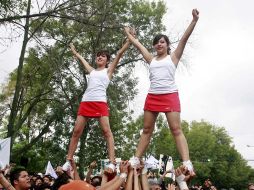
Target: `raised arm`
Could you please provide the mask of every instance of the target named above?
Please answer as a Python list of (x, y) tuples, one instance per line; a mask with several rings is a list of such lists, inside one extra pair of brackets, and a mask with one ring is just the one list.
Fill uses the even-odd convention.
[(129, 167), (129, 170), (126, 183), (125, 190), (132, 190), (133, 180), (134, 172), (132, 167)]
[(92, 161), (94, 162), (90, 163), (88, 171), (86, 177), (86, 182), (90, 184), (91, 182), (91, 177), (94, 167), (95, 169), (97, 165), (96, 161)]
[(70, 46), (70, 48), (75, 57), (79, 60), (88, 72), (89, 73), (93, 70), (95, 69), (91, 66), (89, 64), (76, 50), (74, 45), (71, 43)]
[(182, 55), (186, 44), (191, 34), (192, 33), (199, 18), (199, 11), (197, 9), (193, 9), (192, 12), (193, 18), (189, 26), (188, 27), (180, 40), (176, 49), (172, 54), (171, 56), (172, 58), (173, 63), (177, 65), (180, 60), (180, 59)]
[(4, 176), (2, 172), (0, 172), (0, 184), (7, 190), (15, 190), (15, 189), (10, 183)]
[(131, 32), (131, 29), (128, 27), (124, 27), (124, 31), (125, 31), (127, 37), (134, 46), (140, 51), (144, 58), (147, 62), (149, 65), (151, 61), (152, 61), (153, 57), (151, 53), (139, 42)]
[(134, 169), (134, 190), (140, 190), (139, 182), (139, 178), (136, 166)]
[(74, 160), (70, 160), (70, 162), (72, 169), (72, 176), (74, 180), (80, 180), (80, 177), (77, 170), (76, 164)]
[(122, 161), (120, 164), (120, 172), (121, 172), (120, 176), (115, 176), (115, 178), (109, 182), (105, 183), (104, 185), (99, 188), (99, 190), (118, 190), (120, 187), (122, 183), (124, 183), (127, 177), (128, 173), (128, 169), (129, 165), (128, 161)]
[(141, 163), (142, 168), (143, 166), (141, 173), (141, 180), (142, 190), (149, 190), (149, 186), (147, 174), (147, 170), (146, 165), (145, 167), (143, 160)]
[(112, 63), (111, 63), (109, 67), (108, 72), (109, 79), (111, 79), (116, 67), (119, 62), (120, 59), (125, 51), (126, 51), (130, 44), (129, 40), (127, 39), (123, 46), (122, 47), (118, 52), (115, 58)]

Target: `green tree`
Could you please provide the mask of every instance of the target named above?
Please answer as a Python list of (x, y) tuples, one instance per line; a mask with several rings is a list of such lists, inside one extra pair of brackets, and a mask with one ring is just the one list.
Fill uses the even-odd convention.
[[(87, 86), (86, 74), (81, 66), (73, 61), (71, 54), (67, 49), (70, 41), (74, 42), (77, 48), (90, 63), (95, 67), (95, 53), (100, 49), (109, 49), (113, 57), (122, 44), (124, 36), (121, 31), (124, 24), (129, 23), (137, 28), (139, 32), (140, 40), (145, 44), (151, 44), (152, 32), (165, 29), (160, 20), (165, 12), (165, 6), (163, 2), (156, 2), (121, 0), (105, 1), (101, 0), (95, 1), (65, 1), (57, 5), (55, 0), (50, 4), (46, 3), (45, 10), (38, 14), (24, 14), (4, 16), (0, 22), (21, 21), (25, 18), (28, 22), (26, 42), (22, 49), (22, 67), (12, 72), (8, 83), (2, 88), (6, 89), (1, 96), (2, 103), (12, 105), (10, 110), (3, 110), (1, 127), (7, 127), (8, 136), (12, 136), (14, 144), (12, 151), (13, 159), (18, 160), (21, 155), (35, 158), (42, 161), (46, 165), (48, 159), (57, 164), (64, 162), (67, 147), (76, 116), (76, 112), (82, 95)], [(121, 136), (132, 113), (128, 111), (128, 101), (132, 101), (136, 92), (135, 88), (136, 80), (132, 75), (132, 67), (134, 62), (142, 60), (141, 56), (131, 49), (122, 60), (108, 90), (108, 98), (111, 110), (110, 122), (115, 138), (118, 156), (122, 153), (121, 144), (122, 140)], [(86, 145), (79, 148), (80, 156), (87, 155), (94, 152), (92, 142), (98, 142), (99, 134), (88, 133), (92, 127), (88, 127), (81, 139), (81, 144)], [(26, 45), (32, 38), (35, 44), (25, 55)], [(105, 158), (105, 147), (97, 150), (102, 151), (96, 159)], [(42, 169), (43, 164), (38, 165), (33, 169)], [(81, 166), (85, 166), (86, 162), (82, 161)], [(28, 8), (26, 2), (23, 7)], [(95, 125), (92, 121), (89, 126)]]
[[(247, 161), (243, 159), (240, 153), (235, 149), (231, 138), (227, 133), (224, 127), (219, 127), (204, 121), (196, 122), (198, 121), (193, 121), (190, 123), (182, 120), (181, 125), (188, 142), (190, 153), (190, 157), (193, 163), (197, 176), (193, 179), (191, 183), (196, 183), (203, 184), (205, 179), (210, 178), (217, 188), (225, 188), (246, 189), (246, 185), (253, 177), (253, 169), (247, 165)], [(149, 146), (146, 152), (146, 155), (152, 155), (159, 159), (160, 154), (172, 156), (175, 167), (181, 166), (181, 161), (178, 152), (177, 152), (174, 140), (170, 132), (166, 119), (159, 114), (156, 124), (155, 130)], [(131, 127), (134, 129), (142, 129), (143, 118), (141, 117), (131, 123)], [(132, 133), (127, 140), (131, 142), (130, 144), (135, 144), (131, 141), (137, 142), (135, 138), (134, 139)]]

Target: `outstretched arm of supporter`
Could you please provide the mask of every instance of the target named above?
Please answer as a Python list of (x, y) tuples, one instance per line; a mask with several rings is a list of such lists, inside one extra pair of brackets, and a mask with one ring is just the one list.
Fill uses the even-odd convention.
[(128, 27), (124, 27), (124, 30), (127, 37), (134, 46), (140, 51), (144, 58), (147, 62), (149, 65), (153, 58), (153, 57), (151, 53), (139, 42), (137, 38), (135, 38), (135, 31), (130, 31), (132, 30)]
[(132, 190), (133, 178), (134, 172), (132, 167), (129, 167), (129, 172), (128, 173), (127, 180), (125, 188), (125, 190)]
[(108, 181), (108, 177), (104, 172), (103, 170), (101, 176), (102, 176), (101, 187), (105, 185)]
[(86, 176), (86, 182), (90, 184), (91, 182), (91, 177), (93, 169), (97, 166), (97, 165), (96, 161), (92, 161), (94, 162), (90, 163), (87, 175)]
[(190, 175), (188, 172), (188, 170), (185, 166), (182, 166), (178, 167), (175, 171), (176, 181), (180, 189), (181, 190), (189, 190), (187, 183), (187, 181), (189, 181), (191, 176)]
[(15, 190), (15, 189), (11, 184), (4, 176), (1, 170), (0, 173), (0, 184), (7, 190)]
[(142, 190), (149, 190), (149, 187), (147, 173), (147, 169), (145, 166), (142, 170), (141, 175), (141, 180)]
[(77, 170), (76, 164), (74, 160), (70, 160), (70, 162), (72, 169), (72, 178), (75, 180), (80, 180), (80, 177)]
[(71, 43), (69, 44), (71, 45), (69, 45), (72, 52), (77, 59), (81, 62), (84, 67), (88, 72), (89, 73), (93, 70), (95, 69), (91, 66), (90, 65), (76, 50), (74, 45)]
[(120, 60), (120, 59), (125, 51), (127, 50), (130, 44), (130, 41), (127, 39), (120, 50), (118, 52), (112, 63), (110, 65), (108, 69), (108, 73), (109, 79), (111, 79), (116, 67)]
[(128, 161), (122, 161), (120, 164), (120, 172), (121, 172), (120, 176), (116, 176), (114, 179), (109, 182), (105, 183), (104, 185), (99, 188), (99, 190), (118, 190), (122, 184), (126, 179), (128, 173), (128, 169), (129, 165)]
[(139, 187), (139, 178), (138, 175), (139, 177), (137, 170), (137, 168), (134, 168), (134, 190), (140, 190)]
[(192, 12), (193, 19), (192, 20), (190, 24), (181, 38), (178, 44), (176, 49), (172, 54), (172, 60), (175, 65), (177, 65), (180, 60), (180, 59), (182, 55), (186, 44), (189, 38), (192, 33), (199, 18), (199, 11), (197, 9), (193, 9)]

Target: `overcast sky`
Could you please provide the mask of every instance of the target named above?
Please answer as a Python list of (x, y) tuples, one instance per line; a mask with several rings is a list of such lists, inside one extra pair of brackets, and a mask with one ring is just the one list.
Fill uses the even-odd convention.
[[(254, 75), (254, 55), (253, 51), (254, 39), (254, 13), (252, 9), (254, 6), (254, 1), (250, 0), (238, 1), (240, 0), (215, 0), (211, 1), (197, 0), (167, 0), (168, 12), (164, 19), (164, 22), (168, 29), (167, 33), (172, 33), (182, 31), (187, 27), (192, 18), (191, 12), (193, 8), (197, 8), (200, 12), (200, 18), (193, 34), (190, 39), (192, 45), (186, 49), (188, 65), (188, 69), (182, 67), (178, 70), (176, 78), (179, 89), (182, 111), (181, 115), (182, 119), (189, 121), (195, 120), (199, 121), (203, 119), (215, 125), (225, 127), (229, 134), (233, 139), (236, 149), (242, 154), (245, 159), (254, 160)], [(138, 64), (136, 72), (140, 77), (139, 87), (140, 93), (136, 100), (135, 105), (139, 104), (143, 105), (146, 94), (149, 87), (148, 71), (139, 72), (144, 68)], [(135, 106), (136, 113), (142, 113), (142, 106)], [(254, 168), (254, 161), (250, 161), (249, 164)], [(253, 147), (246, 147), (251, 144)]]
[[(254, 79), (254, 55), (253, 51), (254, 39), (254, 14), (253, 10), (254, 4), (254, 0), (215, 0), (211, 1), (197, 0), (166, 0), (168, 8), (168, 12), (164, 18), (164, 22), (168, 29), (168, 33), (172, 33), (182, 31), (187, 27), (192, 18), (191, 12), (193, 8), (197, 8), (200, 12), (200, 18), (193, 34), (191, 38), (192, 46), (186, 49), (189, 68), (178, 69), (177, 76), (177, 82), (179, 89), (182, 111), (181, 115), (182, 119), (189, 121), (195, 120), (199, 121), (203, 119), (215, 125), (225, 127), (229, 134), (233, 139), (236, 149), (242, 154), (245, 159), (254, 159), (254, 87), (253, 83)], [(21, 43), (15, 43), (5, 52), (0, 54), (0, 82), (2, 83), (9, 73), (17, 66)], [(148, 72), (141, 65), (137, 65), (136, 74), (140, 76), (139, 85), (139, 93), (135, 102), (135, 114), (141, 114), (143, 109), (144, 100), (149, 86)], [(254, 161), (248, 163), (254, 167)], [(248, 149), (247, 145), (253, 145)], [(1, 46), (0, 52), (4, 50)]]

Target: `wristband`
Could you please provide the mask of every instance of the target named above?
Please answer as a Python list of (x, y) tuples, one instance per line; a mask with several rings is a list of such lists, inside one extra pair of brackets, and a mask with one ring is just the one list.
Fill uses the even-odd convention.
[(121, 173), (119, 177), (123, 179), (126, 179), (127, 178), (127, 174), (125, 173)]
[(180, 190), (188, 190), (188, 187), (186, 182), (185, 181), (181, 181), (183, 182), (178, 183)]
[(184, 181), (185, 177), (182, 173), (181, 175), (177, 176), (176, 179), (176, 180), (179, 186), (180, 190), (183, 190), (188, 189), (187, 183)]

